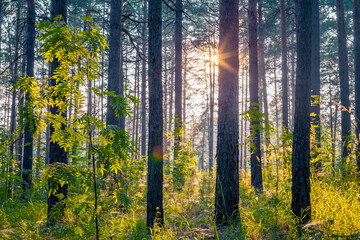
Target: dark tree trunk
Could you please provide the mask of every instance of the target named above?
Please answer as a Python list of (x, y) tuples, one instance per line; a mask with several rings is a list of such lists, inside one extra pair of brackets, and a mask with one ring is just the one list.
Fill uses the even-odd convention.
[(209, 126), (209, 171), (212, 172), (213, 170), (213, 162), (214, 164), (213, 155), (213, 142), (214, 136), (213, 134), (214, 124), (214, 80), (212, 76), (212, 65), (211, 61), (212, 57), (211, 48), (212, 48), (211, 43), (211, 37), (209, 37), (209, 69), (210, 89), (210, 101), (209, 105), (210, 109)]
[[(248, 80), (249, 71), (247, 69), (248, 69), (248, 66), (246, 66), (246, 71), (245, 76), (245, 109), (248, 109), (248, 85), (249, 87)], [(247, 148), (248, 147), (244, 146), (244, 156), (243, 163), (244, 161), (244, 166), (245, 174), (247, 170)], [(244, 139), (248, 138), (247, 137), (247, 122), (249, 121), (245, 121), (244, 128)], [(246, 173), (245, 175), (246, 177)]]
[(180, 150), (180, 142), (181, 140), (180, 131), (182, 127), (182, 8), (183, 8), (182, 4), (182, 0), (176, 0), (176, 8), (175, 31), (175, 127), (174, 155), (175, 159), (178, 155), (178, 151)]
[[(17, 95), (15, 90), (12, 90), (12, 97), (11, 112), (10, 133), (11, 139), (12, 137), (13, 139), (16, 126), (16, 95)], [(18, 58), (19, 51), (20, 33), (20, 27), (19, 29), (20, 23), (20, 7), (18, 7), (17, 11), (16, 32), (15, 53), (15, 54), (14, 58), (17, 59)], [(11, 83), (15, 84), (17, 82), (18, 78), (18, 70), (19, 60), (15, 60), (14, 67), (13, 82)], [(10, 146), (10, 152), (12, 158), (14, 155), (14, 143), (13, 140)]]
[(288, 71), (287, 62), (287, 43), (286, 22), (286, 15), (285, 0), (280, 0), (280, 4), (281, 26), (281, 43), (282, 65), (282, 123), (286, 130), (288, 129), (288, 82), (287, 75)]
[[(60, 163), (68, 164), (68, 160), (67, 155), (65, 149), (61, 147), (57, 142), (50, 141), (49, 146), (49, 164)], [(68, 187), (66, 183), (65, 185), (61, 186), (59, 185), (56, 193), (52, 194), (48, 197), (48, 220), (50, 224), (53, 224), (55, 221), (51, 214), (52, 209), (54, 205), (62, 201), (62, 199), (57, 198), (56, 194), (61, 194), (66, 198), (68, 194)], [(51, 0), (51, 19), (54, 20), (54, 18), (60, 15), (65, 23), (67, 23), (67, 0)], [(58, 59), (54, 58), (50, 65), (50, 72), (51, 77), (59, 65)], [(50, 106), (50, 110), (51, 114), (56, 115), (60, 114), (58, 111), (58, 106)], [(50, 138), (55, 131), (54, 126), (50, 124)], [(50, 81), (50, 86), (56, 86), (56, 80), (52, 78)], [(65, 120), (67, 115), (66, 111), (63, 113), (61, 115)], [(66, 125), (62, 125), (61, 128), (65, 130)]]
[(145, 157), (146, 151), (146, 62), (145, 58), (146, 54), (146, 31), (147, 11), (147, 0), (144, 0), (143, 13), (143, 22), (144, 22), (142, 26), (142, 51), (143, 55), (142, 62), (142, 75), (141, 102), (142, 102), (141, 109), (141, 155)]
[[(23, 145), (24, 139), (23, 132), (20, 132), (18, 137), (18, 141), (17, 160), (17, 164), (20, 170), (22, 170), (23, 151)], [(22, 58), (22, 67), (21, 72), (23, 72), (23, 74), (26, 70), (26, 48), (24, 45), (23, 50), (23, 54), (24, 54)], [(20, 89), (19, 96), (19, 107), (22, 106), (23, 106), (24, 100), (23, 93)]]
[(339, 70), (340, 88), (341, 104), (346, 110), (341, 111), (341, 122), (342, 128), (341, 132), (342, 136), (342, 159), (345, 163), (347, 157), (350, 153), (349, 142), (350, 144), (351, 126), (349, 109), (350, 107), (349, 94), (349, 86), (348, 65), (348, 61), (346, 41), (346, 35), (344, 13), (344, 4), (343, 0), (336, 0), (337, 27), (338, 41)]
[[(34, 61), (35, 49), (34, 51), (35, 45), (35, 9), (34, 0), (27, 0), (28, 11), (27, 14), (27, 24), (26, 47), (26, 56), (27, 60), (26, 73), (27, 77), (34, 77)], [(23, 189), (31, 188), (31, 173), (33, 161), (33, 137), (30, 128), (29, 122), (27, 122), (24, 131), (24, 145), (23, 168), (22, 176), (23, 182)], [(28, 95), (26, 95), (25, 98), (28, 99)]]
[(187, 58), (186, 45), (186, 41), (184, 41), (185, 47), (185, 49), (183, 50), (185, 54), (184, 60), (184, 64), (183, 69), (184, 67), (183, 82), (183, 94), (182, 99), (183, 97), (182, 105), (183, 103), (182, 110), (182, 115), (183, 113), (182, 120), (182, 126), (184, 137), (186, 134), (186, 113), (187, 95)]
[[(292, 50), (291, 59), (291, 82), (292, 96), (291, 103), (292, 101), (291, 107), (292, 105), (291, 114), (291, 128), (293, 131), (294, 125), (295, 105), (295, 61), (296, 47), (292, 47), (295, 48)], [(292, 46), (296, 45), (295, 44), (294, 34), (292, 34), (291, 43)]]
[(312, 0), (299, 0), (298, 4), (297, 41), (297, 67), (296, 78), (297, 80), (295, 98), (295, 113), (294, 124), (293, 143), (292, 166), (292, 203), (291, 205), (293, 213), (298, 217), (303, 217), (302, 221), (307, 222), (310, 218), (311, 211), (310, 206), (310, 121), (310, 106), (311, 84), (311, 30), (309, 30), (312, 20)]
[(155, 220), (161, 227), (164, 223), (163, 208), (163, 125), (162, 92), (162, 56), (161, 52), (162, 46), (162, 19), (161, 15), (162, 11), (162, 0), (149, 0), (148, 22), (149, 30), (148, 60), (149, 68), (148, 72), (149, 80), (149, 127), (148, 150), (148, 178), (147, 201), (147, 227), (152, 229)]
[[(321, 141), (320, 137), (321, 133), (320, 122), (320, 31), (319, 8), (319, 0), (313, 0), (312, 19), (312, 38), (311, 61), (312, 65), (311, 72), (311, 91), (312, 89), (311, 95), (312, 97), (311, 112), (315, 114), (312, 118), (311, 121), (314, 126), (315, 134), (315, 142), (312, 144), (317, 147), (318, 150), (312, 152), (315, 154), (311, 157), (317, 158), (319, 149), (321, 148)], [(321, 167), (321, 163), (320, 160), (315, 163), (315, 167), (318, 171)]]
[[(169, 119), (168, 118), (168, 94), (169, 92), (168, 87), (169, 83), (168, 72), (168, 61), (165, 60), (164, 63), (164, 68), (163, 72), (164, 72), (163, 96), (164, 96), (163, 100), (163, 104), (164, 110), (163, 108), (164, 116), (164, 124), (163, 129), (164, 127), (164, 133), (165, 133), (163, 137), (164, 147), (164, 155), (167, 155), (167, 157), (164, 163), (165, 167), (166, 166), (169, 164), (169, 160), (170, 156), (166, 154), (168, 154), (168, 143), (169, 145), (167, 133), (168, 133), (168, 128), (167, 124)], [(164, 58), (168, 59), (167, 58), (167, 46), (165, 43), (164, 48)], [(164, 39), (166, 39), (166, 36), (164, 36)]]
[(235, 221), (239, 221), (239, 150), (238, 146), (239, 140), (239, 111), (238, 107), (239, 91), (239, 80), (238, 76), (239, 66), (239, 0), (220, 0), (219, 51), (219, 100), (218, 123), (217, 148), (217, 164), (216, 179), (215, 202), (216, 225), (228, 225)]
[[(109, 51), (109, 56), (108, 79), (108, 91), (114, 91), (116, 95), (123, 95), (123, 82), (121, 70), (121, 41), (122, 21), (121, 23), (122, 15), (122, 0), (111, 0), (110, 21)], [(115, 113), (115, 109), (111, 105), (111, 101), (112, 97), (108, 96), (107, 111), (106, 125), (115, 125), (125, 129), (125, 125), (124, 116), (120, 118), (116, 117)]]
[[(249, 18), (249, 68), (250, 78), (249, 82), (250, 100), (250, 110), (254, 112), (259, 111), (258, 82), (258, 69), (257, 46), (257, 0), (249, 0), (248, 14)], [(250, 126), (252, 138), (251, 143), (251, 183), (257, 190), (262, 191), (263, 187), (262, 178), (261, 155), (260, 144), (260, 132), (258, 127), (259, 123), (258, 119), (256, 119), (256, 115), (253, 115), (251, 121)]]
[(354, 65), (355, 71), (355, 108), (356, 130), (357, 144), (356, 149), (357, 151), (356, 156), (358, 172), (360, 172), (360, 143), (359, 145), (360, 139), (360, 85), (360, 4), (359, 0), (354, 0), (353, 3), (353, 15), (354, 37), (354, 53), (355, 61)]

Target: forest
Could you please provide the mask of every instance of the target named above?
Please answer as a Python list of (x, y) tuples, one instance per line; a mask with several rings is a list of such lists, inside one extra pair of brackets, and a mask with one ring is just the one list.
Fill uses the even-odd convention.
[(360, 0), (67, 0), (0, 0), (0, 239), (287, 239), (360, 239)]

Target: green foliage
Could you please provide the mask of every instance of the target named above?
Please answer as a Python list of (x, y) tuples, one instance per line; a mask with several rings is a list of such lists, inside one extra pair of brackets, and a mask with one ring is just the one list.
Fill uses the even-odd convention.
[[(94, 235), (94, 221), (104, 211), (107, 215), (111, 209), (102, 208), (111, 205), (122, 206), (126, 209), (130, 208), (132, 200), (129, 196), (129, 191), (133, 192), (142, 176), (145, 166), (145, 158), (135, 157), (136, 144), (131, 141), (128, 133), (117, 126), (107, 126), (95, 116), (89, 115), (85, 110), (85, 98), (84, 89), (91, 91), (98, 96), (112, 96), (111, 104), (118, 116), (131, 116), (131, 110), (127, 99), (136, 104), (140, 101), (130, 95), (125, 96), (116, 95), (112, 92), (103, 92), (95, 88), (89, 88), (87, 82), (98, 79), (101, 69), (99, 60), (107, 46), (104, 36), (99, 33), (99, 29), (90, 23), (92, 19), (88, 17), (83, 18), (90, 24), (89, 30), (82, 31), (64, 23), (59, 16), (53, 23), (41, 23), (37, 26), (41, 31), (39, 39), (42, 44), (39, 52), (47, 62), (58, 61), (58, 66), (53, 73), (52, 79), (20, 78), (14, 88), (21, 89), (26, 98), (19, 121), (21, 125), (19, 131), (23, 131), (26, 123), (30, 123), (30, 130), (35, 137), (50, 125), (54, 128), (50, 141), (54, 142), (67, 151), (71, 150), (72, 164), (56, 163), (49, 164), (43, 170), (40, 165), (36, 169), (41, 173), (41, 185), (34, 184), (30, 193), (31, 199), (42, 201), (52, 194), (62, 201), (53, 207), (51, 214), (54, 218), (60, 217), (65, 221), (59, 222), (50, 228), (50, 232), (42, 230), (43, 222), (39, 220), (33, 221), (25, 217), (16, 228), (16, 234), (28, 239), (33, 239), (40, 235), (52, 238), (64, 238), (68, 239), (77, 238), (88, 239)], [(94, 184), (104, 186), (113, 184), (111, 198), (98, 198), (98, 209), (94, 208), (95, 198), (93, 194), (94, 190)], [(58, 187), (69, 185), (69, 195), (66, 200), (62, 194), (57, 194)], [(0, 146), (5, 152), (11, 140), (4, 132), (3, 142)], [(75, 113), (69, 119), (63, 113), (72, 108)], [(48, 181), (48, 194), (43, 195), (46, 185)], [(87, 167), (91, 164), (93, 158), (94, 171)], [(39, 198), (32, 198), (35, 192), (40, 193)], [(50, 105), (56, 112), (47, 111)], [(101, 191), (98, 187), (96, 195), (101, 196)], [(8, 216), (9, 213), (0, 212), (0, 215)], [(73, 226), (66, 222), (77, 222)], [(6, 167), (13, 163), (8, 160)], [(88, 155), (84, 157), (83, 152), (87, 151)], [(3, 161), (3, 157), (0, 166), (4, 168)], [(88, 149), (82, 148), (88, 144)], [(9, 175), (3, 178), (9, 180)], [(49, 87), (48, 81), (52, 82)], [(98, 176), (100, 172), (102, 177)]]
[[(179, 190), (184, 186), (185, 182), (193, 178), (196, 174), (196, 170), (197, 158), (195, 154), (195, 150), (191, 146), (191, 140), (190, 140), (179, 142), (180, 149), (174, 155), (175, 147), (173, 146), (169, 147), (169, 154), (166, 155), (165, 158), (168, 164), (165, 167), (165, 173), (170, 173), (169, 177), (173, 187)], [(171, 134), (167, 134), (168, 136), (168, 141), (171, 142), (176, 136), (180, 136), (184, 141), (186, 137), (182, 128), (181, 128)], [(170, 158), (170, 154), (175, 157), (172, 159)]]

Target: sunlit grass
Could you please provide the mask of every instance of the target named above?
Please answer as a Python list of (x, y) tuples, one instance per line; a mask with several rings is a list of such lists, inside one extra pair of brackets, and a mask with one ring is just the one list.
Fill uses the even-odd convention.
[[(215, 178), (204, 172), (199, 172), (187, 180), (182, 190), (178, 190), (171, 184), (169, 175), (165, 177), (164, 198), (165, 224), (164, 228), (155, 227), (150, 236), (146, 227), (146, 190), (145, 179), (141, 180), (138, 187), (131, 192), (132, 201), (128, 209), (124, 209), (103, 194), (100, 198), (100, 233), (101, 239), (298, 239), (298, 234), (294, 218), (291, 211), (291, 182), (286, 175), (280, 172), (278, 176), (265, 170), (264, 194), (257, 193), (250, 185), (250, 172), (241, 172), (240, 193), (240, 207), (241, 223), (225, 228), (216, 228), (213, 215)], [(344, 179), (337, 175), (333, 175), (325, 170), (323, 176), (311, 178), (312, 221), (303, 228), (303, 236), (312, 239), (320, 239), (349, 238), (356, 235), (360, 228), (360, 186), (356, 176), (351, 175)], [(80, 194), (74, 194), (68, 204), (71, 205), (65, 222), (50, 228), (46, 226), (46, 216), (47, 206), (45, 198), (37, 198), (30, 202), (10, 200), (2, 204), (0, 208), (1, 228), (0, 239), (92, 239), (94, 235), (94, 229), (91, 217), (91, 212), (76, 213), (76, 207), (87, 198)], [(278, 191), (275, 187), (277, 179)]]

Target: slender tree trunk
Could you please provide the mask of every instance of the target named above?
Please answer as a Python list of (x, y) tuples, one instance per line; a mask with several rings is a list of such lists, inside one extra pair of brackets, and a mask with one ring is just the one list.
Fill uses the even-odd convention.
[[(122, 83), (123, 81), (121, 70), (121, 37), (122, 25), (121, 21), (122, 13), (122, 8), (123, 0), (111, 0), (110, 21), (109, 52), (108, 82), (108, 91), (114, 91), (118, 95), (122, 95), (123, 93)], [(115, 114), (115, 109), (111, 105), (111, 101), (112, 97), (108, 96), (107, 113), (106, 125), (115, 125), (125, 129), (125, 125), (124, 116), (120, 117), (123, 119), (118, 118)]]
[[(240, 169), (244, 168), (243, 167), (243, 152), (244, 147), (243, 143), (244, 135), (244, 120), (243, 116), (241, 120), (240, 131), (240, 144), (241, 142), (240, 149)], [(241, 90), (241, 99), (242, 97), (241, 104), (241, 114), (244, 113), (244, 82), (245, 78), (244, 77), (245, 67), (244, 62), (242, 68), (241, 81), (241, 85), (242, 83)]]
[[(295, 61), (296, 47), (294, 47), (293, 51), (292, 49), (291, 60), (291, 79), (292, 97), (292, 109), (291, 116), (291, 128), (293, 131), (294, 125), (295, 105)], [(295, 44), (294, 34), (292, 34), (291, 41), (292, 46), (296, 45)]]
[(350, 142), (351, 128), (350, 115), (349, 86), (348, 65), (348, 61), (346, 41), (346, 35), (344, 13), (344, 4), (343, 0), (336, 0), (337, 27), (338, 41), (339, 70), (340, 88), (341, 104), (346, 110), (341, 111), (341, 122), (342, 128), (341, 132), (342, 138), (342, 160), (345, 164), (346, 159), (350, 152), (349, 144)]
[(184, 49), (185, 56), (184, 57), (184, 66), (183, 83), (183, 105), (182, 109), (183, 113), (182, 120), (182, 126), (184, 137), (186, 134), (186, 113), (187, 95), (187, 60), (186, 43), (186, 41), (184, 41), (185, 46)]
[[(264, 41), (264, 34), (262, 18), (262, 6), (263, 5), (259, 4), (258, 9), (258, 13), (259, 21), (258, 19), (259, 27), (259, 50), (258, 48), (259, 54), (259, 79), (262, 86), (263, 103), (262, 104), (265, 115), (266, 115), (265, 120), (268, 121), (269, 119), (268, 105), (267, 94), (266, 72), (265, 67), (265, 62)], [(267, 148), (270, 141), (270, 139), (269, 132), (264, 132), (264, 139), (266, 148)], [(265, 153), (264, 156), (265, 158)]]
[[(140, 120), (139, 111), (139, 104), (136, 105), (136, 111), (135, 128), (135, 139), (137, 145), (139, 142), (139, 118)], [(137, 59), (138, 64), (137, 73), (137, 88), (136, 95), (137, 99), (140, 99), (140, 58)], [(137, 150), (135, 157), (137, 160), (138, 156), (138, 152)]]
[[(23, 146), (24, 136), (23, 132), (20, 132), (18, 137), (18, 141), (17, 160), (17, 164), (19, 169), (22, 170), (23, 151)], [(22, 58), (22, 68), (21, 72), (25, 72), (26, 70), (26, 48), (24, 45), (23, 50), (23, 54), (24, 54)], [(23, 106), (24, 99), (23, 94), (23, 93), (20, 89), (19, 98), (19, 107)], [(21, 117), (20, 115), (19, 117)]]
[(239, 0), (220, 0), (219, 51), (219, 99), (218, 122), (217, 149), (216, 190), (215, 188), (215, 213), (217, 225), (228, 225), (239, 220), (239, 150), (238, 146), (239, 140), (239, 78), (238, 74), (239, 68)]
[[(249, 71), (246, 71), (245, 76), (245, 105), (245, 109), (248, 109), (248, 79), (248, 75)], [(247, 170), (247, 148), (248, 147), (244, 146), (244, 160), (243, 158), (244, 164), (244, 166), (245, 174)], [(249, 121), (245, 121), (244, 132), (244, 137), (246, 140), (247, 136), (247, 122)], [(246, 70), (248, 69), (246, 65)], [(246, 177), (246, 173), (245, 175)]]
[[(10, 131), (10, 135), (13, 140), (14, 137), (14, 136), (16, 125), (16, 95), (17, 95), (15, 90), (12, 90), (12, 95), (11, 114)], [(14, 59), (17, 59), (19, 52), (20, 32), (20, 7), (18, 7), (17, 11), (16, 32), (15, 53)], [(16, 60), (14, 66), (13, 81), (13, 85), (17, 82), (18, 78), (18, 64), (19, 62), (20, 61)], [(11, 145), (10, 146), (10, 154), (12, 158), (14, 154), (14, 141), (12, 141)]]
[(310, 118), (311, 76), (311, 38), (311, 31), (309, 31), (312, 21), (312, 0), (299, 0), (298, 5), (297, 42), (297, 65), (296, 80), (297, 78), (296, 90), (294, 128), (292, 163), (292, 210), (296, 217), (301, 217), (301, 222), (307, 222), (310, 218), (311, 214), (310, 203)]
[(209, 171), (212, 172), (213, 170), (213, 161), (214, 163), (213, 156), (213, 142), (214, 134), (213, 136), (214, 120), (214, 81), (212, 73), (212, 64), (211, 59), (212, 61), (212, 56), (211, 47), (212, 49), (211, 42), (211, 37), (209, 37), (209, 70), (210, 90), (210, 109), (209, 128)]
[[(139, 57), (137, 53), (136, 56), (135, 66), (134, 83), (134, 92), (133, 94), (136, 98), (137, 96), (139, 82), (138, 80), (139, 66)], [(133, 109), (132, 126), (132, 140), (135, 141), (136, 141), (136, 136), (135, 138), (136, 132), (136, 119), (138, 118), (137, 113), (137, 105), (135, 102), (133, 105)]]
[(288, 82), (287, 75), (288, 71), (287, 62), (287, 43), (286, 22), (286, 13), (285, 0), (280, 0), (280, 4), (281, 26), (281, 42), (282, 64), (282, 116), (282, 123), (286, 130), (287, 132), (288, 124)]
[[(249, 66), (250, 78), (249, 82), (250, 88), (250, 110), (254, 112), (259, 111), (258, 82), (258, 70), (257, 47), (257, 0), (249, 0), (248, 14), (249, 16), (249, 61), (250, 65)], [(261, 157), (260, 142), (260, 130), (255, 126), (259, 126), (259, 120), (257, 119), (255, 113), (255, 117), (253, 114), (250, 125), (251, 133), (252, 136), (251, 139), (251, 183), (257, 190), (261, 191), (263, 190), (262, 175)]]
[[(167, 134), (168, 132), (168, 128), (167, 124), (169, 119), (168, 118), (168, 105), (169, 99), (168, 95), (169, 89), (168, 91), (169, 86), (168, 69), (168, 62), (166, 59), (164, 62), (164, 89), (163, 91), (164, 101), (163, 105), (164, 109), (164, 141), (164, 155), (167, 155), (167, 158), (164, 163), (166, 167), (168, 165), (170, 156), (166, 154), (168, 154), (168, 143), (169, 145), (168, 138)], [(164, 58), (167, 59), (167, 46), (165, 43), (164, 50)], [(166, 35), (164, 38), (166, 39)]]
[(333, 169), (335, 169), (335, 164), (336, 150), (335, 152), (336, 144), (337, 129), (338, 115), (338, 110), (339, 108), (336, 104), (335, 106), (335, 116), (334, 127), (333, 138), (332, 149), (333, 153), (332, 164)]
[[(49, 164), (58, 163), (62, 163), (67, 164), (68, 160), (67, 155), (65, 149), (60, 146), (57, 142), (50, 141), (49, 146)], [(62, 201), (62, 200), (55, 195), (62, 194), (66, 200), (68, 193), (68, 187), (66, 183), (61, 187), (60, 183), (56, 192), (49, 195), (48, 200), (48, 213), (47, 217), (50, 224), (54, 224), (55, 220), (52, 215), (51, 212), (54, 205)], [(51, 0), (51, 18), (53, 21), (55, 17), (61, 15), (63, 21), (67, 24), (67, 0)], [(53, 75), (54, 71), (58, 68), (59, 64), (58, 59), (54, 58), (50, 65), (51, 76)], [(51, 114), (56, 115), (60, 114), (58, 108), (57, 106), (50, 106), (50, 110)], [(54, 126), (50, 124), (50, 139), (55, 131)], [(50, 81), (50, 86), (56, 86), (56, 81), (53, 77)], [(65, 120), (67, 116), (66, 111), (63, 113), (61, 115)], [(61, 128), (65, 129), (66, 125), (62, 124)]]
[[(315, 142), (312, 144), (317, 146), (317, 150), (313, 151), (313, 158), (315, 159), (319, 156), (319, 151), (321, 148), (321, 138), (320, 140), (321, 135), (320, 103), (320, 31), (319, 8), (319, 0), (313, 0), (312, 19), (312, 38), (311, 61), (312, 65), (311, 72), (311, 91), (312, 89), (311, 95), (312, 97), (311, 112), (315, 114), (312, 118), (311, 121), (314, 126), (315, 134)], [(315, 164), (315, 168), (319, 171), (321, 167), (321, 162), (319, 159)]]
[[(174, 101), (174, 64), (173, 57), (172, 57), (174, 54), (174, 48), (171, 48), (171, 72), (170, 85), (169, 108), (169, 113), (168, 132), (173, 132), (172, 125), (174, 118), (173, 112), (174, 104), (173, 105)], [(172, 143), (170, 142), (169, 141), (166, 145), (167, 147), (171, 146)], [(170, 155), (169, 157), (169, 162), (170, 160)]]
[(279, 137), (279, 118), (278, 101), (278, 94), (277, 89), (278, 91), (277, 84), (277, 74), (276, 76), (277, 65), (276, 56), (274, 56), (274, 87), (275, 101), (275, 105), (276, 123), (276, 137), (278, 143)]
[(162, 57), (161, 52), (162, 46), (162, 8), (162, 0), (149, 0), (148, 22), (149, 30), (148, 60), (149, 68), (148, 72), (149, 80), (149, 129), (148, 152), (148, 178), (147, 201), (147, 228), (153, 228), (155, 222), (162, 226), (164, 225), (163, 204), (163, 120), (162, 97)]
[[(29, 77), (34, 77), (34, 61), (35, 49), (34, 51), (35, 45), (35, 9), (34, 0), (27, 0), (28, 11), (27, 14), (27, 26), (26, 49), (26, 54), (27, 60), (26, 75)], [(25, 127), (24, 132), (24, 145), (23, 168), (22, 176), (23, 182), (23, 188), (24, 190), (31, 187), (31, 174), (33, 162), (33, 138), (30, 127), (30, 123), (28, 122)], [(28, 94), (24, 97), (28, 100)]]
[(354, 65), (355, 71), (355, 108), (356, 130), (356, 134), (357, 142), (356, 151), (357, 169), (359, 173), (360, 171), (360, 117), (360, 4), (359, 0), (353, 0), (353, 15), (354, 37), (354, 53), (355, 61)]
[(147, 11), (147, 0), (144, 0), (143, 13), (143, 22), (144, 22), (142, 26), (142, 51), (143, 55), (142, 62), (142, 79), (141, 100), (142, 104), (141, 107), (141, 137), (141, 155), (145, 157), (146, 151), (146, 62), (145, 58), (146, 54), (146, 31)]
[(182, 127), (182, 69), (182, 10), (183, 12), (182, 0), (176, 0), (176, 8), (175, 31), (175, 124), (174, 153), (174, 157), (177, 158), (180, 147), (181, 136), (180, 135), (180, 131)]

